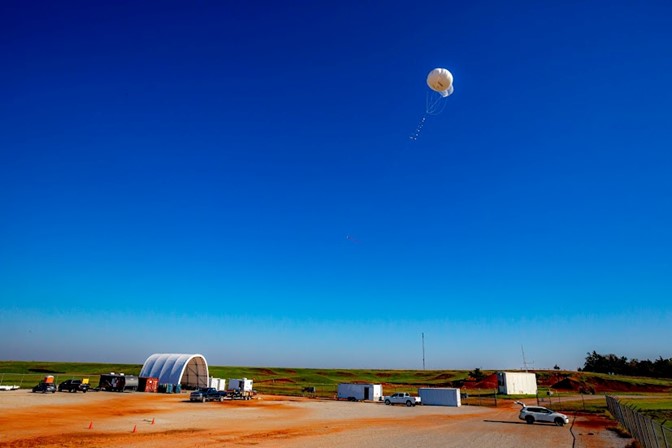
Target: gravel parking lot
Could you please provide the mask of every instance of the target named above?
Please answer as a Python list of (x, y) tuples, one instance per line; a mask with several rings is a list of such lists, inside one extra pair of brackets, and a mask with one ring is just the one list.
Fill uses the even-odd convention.
[(605, 426), (614, 424), (605, 419), (591, 416), (569, 416), (574, 423), (564, 427), (547, 424), (528, 425), (517, 419), (519, 407), (511, 402), (496, 408), (469, 406), (455, 408), (428, 406), (386, 406), (380, 403), (359, 403), (275, 396), (261, 396), (258, 400), (202, 403), (189, 403), (187, 394), (110, 393), (106, 392), (39, 394), (23, 390), (0, 392), (0, 447), (142, 447), (146, 448), (242, 446), (275, 447), (364, 447), (368, 448), (411, 447), (496, 447), (500, 448), (549, 447), (623, 448), (632, 440), (620, 438)]

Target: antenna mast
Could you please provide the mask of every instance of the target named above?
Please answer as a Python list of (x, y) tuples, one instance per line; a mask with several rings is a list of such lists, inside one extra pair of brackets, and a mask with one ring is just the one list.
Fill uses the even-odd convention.
[(528, 365), (526, 360), (523, 346), (521, 344), (521, 348), (523, 360), (523, 365), (525, 372), (528, 372)]
[(424, 331), (422, 334), (422, 356), (423, 370), (425, 370), (425, 353), (424, 336)]

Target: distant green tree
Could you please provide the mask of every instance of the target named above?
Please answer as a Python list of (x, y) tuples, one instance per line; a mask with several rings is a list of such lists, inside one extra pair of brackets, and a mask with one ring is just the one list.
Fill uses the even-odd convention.
[(619, 357), (614, 354), (602, 355), (595, 351), (587, 354), (586, 360), (582, 371), (590, 372), (637, 376), (641, 376), (657, 378), (672, 378), (672, 358), (663, 360), (662, 356), (653, 362), (648, 359), (644, 360), (639, 360), (635, 358), (630, 360), (623, 356)]
[(469, 376), (473, 378), (477, 381), (481, 381), (485, 376), (483, 372), (482, 372), (480, 368), (475, 368), (474, 370), (469, 372)]
[(557, 364), (552, 368), (555, 370), (560, 370), (559, 364), (558, 366)]

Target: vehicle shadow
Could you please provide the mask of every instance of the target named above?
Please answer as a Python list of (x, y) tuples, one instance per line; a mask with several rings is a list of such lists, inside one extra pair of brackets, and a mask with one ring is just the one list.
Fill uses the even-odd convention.
[[(514, 421), (510, 421), (490, 420), (483, 420), (483, 422), (492, 423), (498, 423), (509, 424), (520, 425), (533, 426), (526, 423), (528, 422), (522, 421), (518, 422)], [(552, 423), (544, 422), (535, 422), (534, 426), (543, 427), (555, 427), (556, 425)]]
[(527, 425), (527, 423), (523, 421), (518, 422), (516, 421), (509, 421), (491, 420), (483, 420), (484, 422), (491, 423), (501, 423), (508, 424), (523, 425)]

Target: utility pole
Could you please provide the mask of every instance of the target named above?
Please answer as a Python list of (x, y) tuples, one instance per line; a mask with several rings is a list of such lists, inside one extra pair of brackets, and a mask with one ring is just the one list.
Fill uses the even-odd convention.
[(423, 370), (425, 370), (425, 353), (424, 336), (424, 332), (422, 332), (422, 356)]
[(521, 348), (523, 360), (523, 365), (525, 372), (528, 372), (528, 367), (527, 362), (526, 360), (523, 346), (521, 344)]

